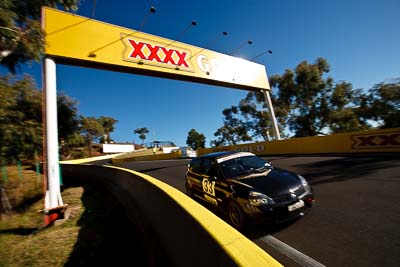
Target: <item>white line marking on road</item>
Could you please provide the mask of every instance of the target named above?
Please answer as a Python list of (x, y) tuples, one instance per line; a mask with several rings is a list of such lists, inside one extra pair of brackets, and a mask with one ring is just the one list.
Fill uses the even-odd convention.
[(288, 257), (292, 260), (304, 267), (327, 267), (306, 255), (297, 250), (283, 242), (277, 239), (270, 235), (268, 235), (261, 238), (260, 239), (268, 245), (272, 247)]

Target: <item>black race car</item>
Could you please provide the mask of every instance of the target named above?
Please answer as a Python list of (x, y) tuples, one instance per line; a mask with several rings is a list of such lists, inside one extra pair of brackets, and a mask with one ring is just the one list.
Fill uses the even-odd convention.
[(186, 174), (186, 191), (189, 196), (199, 198), (221, 208), (227, 214), (232, 225), (239, 230), (243, 229), (248, 222), (258, 223), (268, 219), (280, 222), (296, 218), (303, 215), (305, 211), (314, 204), (313, 190), (302, 176), (289, 171), (273, 167), (271, 163), (249, 152), (216, 152), (196, 157), (190, 161)]

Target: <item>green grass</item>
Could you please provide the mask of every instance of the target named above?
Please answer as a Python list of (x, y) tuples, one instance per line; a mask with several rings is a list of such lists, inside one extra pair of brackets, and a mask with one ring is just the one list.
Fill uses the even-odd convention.
[(110, 265), (114, 266), (130, 264), (136, 266), (146, 266), (146, 243), (132, 227), (127, 218), (121, 205), (110, 195), (104, 189), (91, 184), (74, 187), (62, 187), (62, 194), (63, 201), (73, 211), (69, 219), (60, 224), (44, 227), (44, 216), (40, 211), (44, 208), (43, 195), (43, 182), (38, 180), (35, 172), (27, 168), (23, 169), (23, 179), (20, 178), (16, 167), (8, 167), (8, 178), (6, 182), (2, 179), (2, 185), (5, 189), (10, 200), (13, 210), (7, 213), (1, 209), (0, 230), (0, 266), (67, 266)]

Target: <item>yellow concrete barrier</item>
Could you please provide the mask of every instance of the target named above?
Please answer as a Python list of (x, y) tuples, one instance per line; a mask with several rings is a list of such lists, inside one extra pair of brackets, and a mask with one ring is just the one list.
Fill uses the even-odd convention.
[(142, 256), (155, 258), (156, 262), (151, 266), (192, 266), (196, 267), (213, 266), (243, 266), (282, 267), (282, 265), (250, 240), (207, 209), (178, 190), (148, 175), (131, 170), (109, 166), (87, 165), (63, 164), (62, 170), (65, 183), (71, 182), (75, 184), (79, 181), (85, 184), (89, 182), (101, 185), (120, 201), (124, 207), (124, 210), (131, 222), (133, 227), (139, 228), (150, 249), (149, 254)]
[(301, 154), (340, 154), (365, 153), (369, 154), (374, 153), (400, 153), (400, 128), (387, 129), (364, 131), (334, 134), (326, 136), (318, 136), (298, 138), (294, 138), (283, 140), (264, 142), (252, 143), (229, 146), (210, 148), (199, 149), (196, 154), (200, 155), (220, 151), (247, 151), (258, 155)]
[(159, 160), (178, 159), (182, 157), (182, 152), (180, 151), (176, 151), (174, 152), (162, 154), (149, 155), (141, 156), (135, 156), (120, 158), (112, 158), (112, 162), (114, 163), (118, 163), (136, 161), (142, 161)]
[(81, 164), (88, 163), (101, 160), (111, 159), (120, 155), (123, 155), (121, 154), (114, 154), (110, 155), (106, 155), (102, 156), (94, 157), (79, 159), (70, 160), (60, 161), (60, 163), (65, 164)]

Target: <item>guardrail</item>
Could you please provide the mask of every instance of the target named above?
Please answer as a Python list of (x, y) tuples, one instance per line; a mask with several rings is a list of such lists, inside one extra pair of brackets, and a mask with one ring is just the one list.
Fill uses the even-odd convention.
[(142, 230), (149, 246), (153, 248), (151, 257), (160, 262), (152, 263), (158, 266), (205, 266), (283, 266), (255, 244), (225, 222), (205, 208), (178, 190), (150, 176), (126, 169), (109, 166), (85, 165), (77, 165), (70, 162), (62, 162), (62, 173), (65, 184), (69, 181), (94, 182), (102, 185), (122, 203), (132, 224)]

